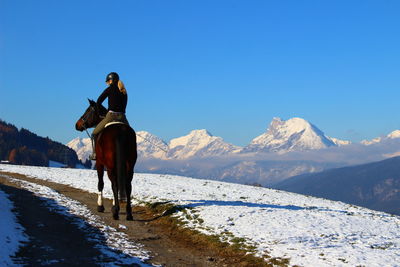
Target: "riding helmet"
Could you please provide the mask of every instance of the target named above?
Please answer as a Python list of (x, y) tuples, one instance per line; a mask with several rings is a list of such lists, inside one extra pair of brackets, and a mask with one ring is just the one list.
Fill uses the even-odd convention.
[(106, 82), (110, 81), (108, 80), (113, 80), (113, 82), (115, 82), (119, 80), (119, 76), (116, 72), (113, 72), (109, 73), (106, 77)]

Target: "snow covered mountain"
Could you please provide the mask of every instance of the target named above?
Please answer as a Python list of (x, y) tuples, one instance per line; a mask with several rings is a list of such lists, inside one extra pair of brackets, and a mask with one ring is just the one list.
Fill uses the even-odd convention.
[(166, 159), (167, 153), (169, 149), (167, 144), (160, 138), (148, 132), (144, 131), (140, 131), (136, 133), (137, 135), (137, 145), (138, 153), (140, 157)]
[[(241, 148), (225, 142), (222, 138), (211, 135), (207, 130), (203, 129), (204, 130), (193, 130), (188, 135), (173, 139), (168, 144), (160, 138), (146, 131), (141, 131), (137, 132), (137, 147), (139, 156), (143, 158), (170, 159), (186, 159), (194, 156), (199, 157), (215, 156), (238, 152)], [(92, 147), (90, 138), (80, 138), (78, 137), (69, 142), (67, 146), (75, 150), (78, 154), (78, 158), (85, 161), (92, 152)]]
[[(301, 118), (293, 118), (286, 121), (276, 118), (271, 123), (267, 131), (253, 140), (249, 145), (243, 148), (227, 143), (220, 137), (211, 135), (206, 129), (194, 130), (184, 136), (173, 139), (167, 143), (160, 138), (148, 132), (142, 131), (137, 132), (138, 151), (140, 164), (137, 165), (137, 170), (143, 172), (153, 172), (192, 176), (201, 178), (210, 177), (219, 180), (241, 183), (256, 183), (265, 186), (269, 186), (295, 175), (322, 171), (331, 168), (374, 161), (400, 155), (400, 131), (394, 131), (386, 137), (389, 141), (399, 140), (398, 144), (379, 143), (379, 153), (376, 147), (362, 146), (327, 136), (315, 126)], [(89, 138), (77, 138), (68, 143), (68, 146), (75, 150), (81, 160), (85, 161), (93, 150)], [(331, 146), (334, 149), (323, 149)], [(364, 156), (360, 160), (360, 153)], [(271, 152), (266, 154), (262, 152)]]
[(387, 136), (389, 139), (393, 139), (400, 138), (400, 130), (396, 130), (394, 131), (387, 135)]
[(240, 147), (227, 143), (220, 137), (214, 136), (204, 129), (200, 130), (195, 130), (191, 131), (188, 135), (173, 139), (169, 143), (169, 147), (168, 158), (177, 159), (184, 159), (189, 158), (194, 156), (199, 157), (214, 156), (227, 154), (236, 152), (240, 150)]
[[(322, 131), (312, 124), (301, 118), (292, 118), (286, 121), (279, 118), (274, 118), (270, 124), (266, 132), (255, 138), (244, 148), (227, 143), (220, 137), (214, 136), (204, 129), (200, 130), (193, 130), (187, 135), (173, 139), (168, 143), (156, 136), (146, 131), (141, 131), (137, 132), (138, 151), (140, 158), (165, 160), (175, 159), (180, 160), (184, 159), (203, 158), (212, 156), (231, 155), (264, 152), (275, 152), (281, 154), (294, 151), (301, 151), (316, 150), (331, 147), (347, 146), (353, 143), (324, 135)], [(75, 150), (79, 159), (83, 161), (87, 160), (92, 151), (92, 146), (89, 138), (80, 138), (79, 137), (70, 141), (67, 146)], [(364, 140), (360, 143), (367, 146), (374, 144), (385, 144), (385, 141), (400, 139), (400, 130), (396, 130), (383, 137), (378, 137), (371, 140)], [(393, 152), (387, 153), (388, 157), (394, 156)], [(396, 155), (400, 155), (397, 151)]]
[(322, 172), (306, 174), (289, 178), (280, 183), (275, 184), (273, 187), (277, 189), (334, 200), (361, 206), (394, 214), (400, 215), (400, 157), (392, 157), (392, 158), (381, 161), (359, 165), (340, 168), (330, 169)]
[(316, 149), (320, 149), (333, 146), (348, 144), (350, 142), (340, 140), (335, 138), (331, 138), (327, 136), (320, 130), (318, 128), (302, 118), (293, 118), (286, 121), (282, 120), (279, 118), (274, 118), (270, 124), (266, 132), (252, 140), (250, 144), (243, 149), (242, 152), (274, 152), (283, 153), (293, 151), (300, 151)]
[(89, 156), (92, 152), (92, 148), (91, 139), (89, 138), (83, 138), (77, 137), (65, 145), (69, 147), (74, 150), (75, 150), (79, 160), (80, 160), (83, 162), (85, 162), (89, 157)]
[[(137, 147), (138, 153), (140, 157), (149, 158), (153, 158), (166, 159), (166, 154), (168, 150), (168, 146), (163, 140), (152, 134), (144, 131), (138, 131), (137, 134)], [(88, 159), (92, 152), (92, 146), (90, 138), (82, 138), (78, 137), (68, 142), (67, 146), (75, 150), (78, 156), (78, 158), (84, 162)]]
[[(192, 131), (187, 135), (173, 139), (168, 143), (156, 136), (146, 131), (141, 131), (137, 132), (138, 153), (143, 158), (154, 158), (163, 160), (168, 159), (187, 159), (197, 157), (201, 157), (218, 156), (232, 154), (254, 152), (274, 152), (283, 153), (293, 151), (302, 151), (316, 149), (320, 149), (332, 146), (341, 146), (350, 144), (350, 142), (326, 136), (321, 130), (307, 121), (301, 118), (293, 118), (286, 121), (274, 117), (268, 128), (267, 132), (253, 139), (249, 145), (243, 148), (226, 142), (220, 137), (214, 136), (204, 129)], [(89, 138), (75, 138), (66, 145), (77, 152), (79, 159), (86, 160), (92, 151), (91, 142)], [(400, 136), (400, 130), (397, 134)]]
[(370, 145), (380, 143), (383, 141), (388, 140), (400, 138), (400, 130), (396, 130), (390, 133), (386, 136), (382, 137), (377, 137), (371, 140), (365, 140), (361, 141), (361, 144), (368, 145)]

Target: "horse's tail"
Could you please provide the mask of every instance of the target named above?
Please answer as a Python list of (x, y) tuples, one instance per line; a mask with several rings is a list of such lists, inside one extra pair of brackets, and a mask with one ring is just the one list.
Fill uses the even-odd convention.
[(127, 147), (128, 149), (127, 143), (128, 139), (127, 138), (127, 132), (123, 129), (122, 133), (117, 136), (116, 141), (116, 170), (118, 186), (119, 196), (119, 200), (121, 201), (125, 201), (127, 200), (126, 191), (127, 175), (128, 177), (127, 170)]

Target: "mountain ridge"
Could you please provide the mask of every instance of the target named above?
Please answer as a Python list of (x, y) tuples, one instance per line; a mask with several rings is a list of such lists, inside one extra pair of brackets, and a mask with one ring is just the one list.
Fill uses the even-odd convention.
[(344, 202), (390, 213), (400, 215), (400, 157), (395, 157), (376, 162), (332, 169), (323, 171), (318, 173), (304, 174), (288, 178), (272, 187), (276, 189), (335, 200)]
[[(288, 141), (293, 142), (285, 147), (285, 152), (277, 153), (261, 147), (252, 151), (227, 143), (220, 137), (214, 136), (206, 129), (194, 130), (184, 136), (172, 139), (169, 143), (152, 134), (144, 131), (137, 132), (138, 163), (135, 168), (137, 172), (150, 172), (180, 175), (246, 184), (258, 184), (264, 186), (272, 186), (288, 178), (305, 173), (314, 173), (333, 168), (376, 161), (400, 155), (400, 138), (386, 139), (379, 143), (367, 145), (340, 140), (326, 135), (315, 126), (302, 119), (298, 118), (293, 122), (300, 122), (287, 131), (281, 131), (282, 135), (286, 135)], [(311, 134), (311, 138), (316, 137), (317, 146), (312, 147), (296, 146), (298, 140), (302, 141), (301, 136), (307, 129)], [(91, 153), (91, 147), (89, 139), (87, 139), (87, 151), (78, 152), (82, 158)], [(288, 122), (276, 119), (275, 123), (279, 126)], [(270, 126), (264, 134), (271, 130)], [(393, 133), (391, 137), (397, 137)], [(284, 139), (280, 139), (281, 144)]]
[(364, 145), (371, 145), (375, 144), (380, 143), (387, 140), (391, 140), (395, 139), (400, 138), (400, 130), (395, 130), (385, 136), (377, 137), (370, 140), (365, 140), (367, 139), (362, 140), (360, 143)]
[[(350, 144), (352, 142), (326, 136), (320, 129), (302, 118), (293, 118), (285, 121), (275, 117), (270, 124), (267, 131), (255, 138), (246, 147), (240, 147), (224, 141), (223, 137), (214, 136), (208, 131), (204, 129), (193, 130), (186, 135), (171, 139), (168, 143), (157, 136), (145, 131), (141, 131), (137, 132), (138, 149), (139, 155), (146, 158), (171, 159), (187, 159), (195, 157), (205, 158), (206, 157), (253, 153), (268, 152), (279, 153), (281, 154), (294, 151), (299, 151), (316, 150), (334, 146), (342, 146)], [(81, 151), (77, 153), (84, 159), (90, 152)], [(91, 151), (91, 145), (86, 148)], [(89, 143), (90, 142), (81, 140), (81, 142)]]

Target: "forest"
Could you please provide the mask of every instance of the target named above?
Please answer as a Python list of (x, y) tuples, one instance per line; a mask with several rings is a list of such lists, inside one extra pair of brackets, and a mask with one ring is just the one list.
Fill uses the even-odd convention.
[(49, 161), (53, 161), (61, 163), (68, 167), (74, 167), (78, 164), (87, 165), (81, 163), (77, 156), (75, 151), (68, 147), (47, 137), (45, 138), (37, 135), (26, 129), (22, 128), (20, 130), (15, 126), (0, 119), (0, 160), (4, 161), (8, 161), (12, 164), (39, 166), (49, 166)]

